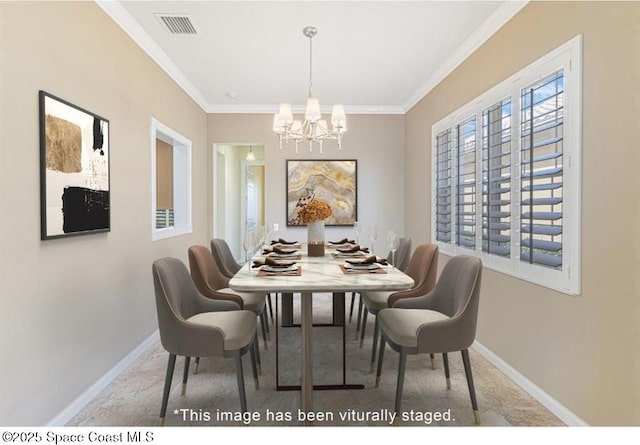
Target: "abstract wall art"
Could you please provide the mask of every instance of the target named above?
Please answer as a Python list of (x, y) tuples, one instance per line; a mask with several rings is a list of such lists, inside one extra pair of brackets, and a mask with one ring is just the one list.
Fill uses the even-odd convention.
[(41, 239), (45, 240), (69, 236), (110, 231), (109, 122), (105, 119), (41, 90), (39, 94), (40, 116), (40, 163)]
[(297, 214), (297, 210), (308, 203), (312, 199), (319, 199), (329, 204), (332, 209), (332, 215), (324, 221), (327, 226), (351, 226), (357, 219), (357, 160), (287, 160), (287, 226), (304, 226)]

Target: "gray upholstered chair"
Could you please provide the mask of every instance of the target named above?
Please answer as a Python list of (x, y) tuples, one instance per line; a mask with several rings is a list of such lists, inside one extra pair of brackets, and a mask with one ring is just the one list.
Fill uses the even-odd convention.
[[(211, 252), (216, 263), (219, 269), (224, 276), (231, 278), (243, 267), (236, 261), (227, 242), (223, 239), (218, 239), (211, 240)], [(268, 293), (267, 300), (268, 308), (272, 323), (274, 319), (273, 312), (271, 295)], [(268, 324), (267, 326), (267, 333), (269, 334)]]
[[(383, 309), (389, 307), (393, 307), (399, 300), (407, 298), (412, 298), (425, 295), (433, 289), (436, 284), (438, 256), (438, 247), (433, 244), (420, 244), (416, 249), (412, 255), (405, 273), (414, 279), (414, 287), (410, 289), (396, 292), (382, 291), (361, 292), (361, 298), (365, 307), (363, 316), (362, 327), (360, 342), (360, 347), (362, 347), (366, 328), (367, 314), (370, 313), (375, 316)], [(374, 325), (374, 329), (371, 359), (371, 366), (370, 371), (373, 372), (377, 349), (378, 333), (378, 321), (376, 317)], [(433, 361), (431, 366), (435, 368)]]
[(211, 242), (211, 251), (218, 267), (222, 274), (229, 278), (233, 277), (241, 268), (242, 266), (235, 260), (228, 244), (224, 239), (213, 239)]
[(450, 388), (450, 379), (448, 357), (448, 352), (461, 351), (468, 386), (476, 423), (480, 423), (468, 349), (475, 339), (482, 271), (482, 263), (478, 258), (467, 256), (457, 256), (447, 262), (434, 289), (425, 296), (400, 300), (391, 308), (382, 309), (377, 316), (381, 334), (381, 340), (376, 381), (376, 388), (379, 384), (386, 342), (400, 353), (395, 404), (395, 412), (400, 415), (401, 403), (407, 355), (422, 353), (443, 353), (447, 389)]
[(154, 262), (152, 268), (159, 329), (162, 344), (169, 356), (160, 415), (160, 425), (164, 423), (175, 363), (177, 356), (185, 356), (182, 392), (184, 394), (186, 390), (190, 357), (235, 357), (237, 380), (242, 413), (247, 410), (242, 363), (242, 355), (251, 350), (251, 361), (255, 385), (259, 388), (255, 354), (257, 346), (256, 337), (256, 316), (252, 311), (239, 310), (237, 304), (230, 301), (212, 300), (201, 295), (196, 289), (185, 265), (180, 260), (173, 258), (163, 258)]
[[(408, 266), (411, 255), (412, 242), (411, 238), (400, 238), (399, 241), (398, 248), (392, 258), (392, 252), (388, 253), (387, 261), (392, 264), (400, 270), (404, 272)], [(362, 299), (360, 299), (358, 309), (356, 331), (356, 339), (359, 332), (360, 332), (360, 325), (362, 317), (363, 305)], [(351, 298), (350, 306), (349, 323), (351, 323), (354, 308), (355, 296), (356, 292), (353, 292)]]
[(262, 293), (255, 293), (239, 292), (232, 290), (228, 287), (229, 279), (223, 275), (210, 251), (204, 246), (197, 246), (192, 246), (188, 249), (189, 261), (191, 276), (196, 287), (203, 296), (216, 300), (222, 300), (233, 301), (239, 308), (251, 311), (260, 317), (261, 325), (265, 348), (267, 350), (267, 325), (265, 309), (265, 300), (266, 294)]

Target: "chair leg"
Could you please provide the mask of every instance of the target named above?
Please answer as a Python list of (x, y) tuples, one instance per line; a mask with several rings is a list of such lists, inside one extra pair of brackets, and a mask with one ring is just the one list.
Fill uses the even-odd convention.
[(405, 349), (401, 348), (400, 352), (398, 372), (395, 405), (395, 414), (396, 412), (395, 424), (399, 423), (399, 418), (401, 414), (401, 400), (402, 396), (406, 365), (407, 353)]
[(269, 316), (268, 314), (266, 304), (265, 307), (263, 311), (265, 323), (266, 332), (267, 336), (267, 339), (270, 343), (271, 339), (270, 334), (270, 329)]
[(379, 387), (380, 377), (381, 379), (382, 366), (384, 354), (386, 343), (384, 336), (381, 336), (380, 341), (380, 348), (378, 356), (378, 363), (377, 370), (375, 387)]
[(448, 353), (444, 353), (442, 354), (443, 358), (444, 369), (445, 371), (446, 383), (447, 389), (451, 389), (450, 372), (448, 358)]
[(259, 343), (257, 333), (257, 329), (254, 335), (254, 339), (256, 358), (258, 370), (259, 375), (262, 375), (261, 361), (259, 347)]
[(166, 374), (160, 415), (160, 426), (163, 426), (165, 418), (167, 407), (170, 389), (176, 360), (176, 354), (170, 354), (169, 357)]
[(183, 374), (183, 378), (181, 394), (184, 395), (186, 394), (186, 388), (187, 384), (189, 367), (190, 363), (190, 357), (186, 356), (188, 357), (185, 357), (185, 362)]
[(261, 327), (263, 340), (264, 345), (264, 349), (267, 350), (268, 348), (267, 342), (267, 338), (265, 322), (264, 311), (259, 315)]
[(365, 306), (363, 313), (362, 326), (360, 340), (360, 348), (362, 348), (366, 329), (366, 325), (368, 312), (367, 308)]
[(200, 357), (196, 357), (195, 360), (195, 364), (193, 373), (195, 376), (198, 372), (200, 360)]
[(475, 424), (480, 424), (480, 421), (478, 408), (473, 379), (468, 349), (465, 349), (461, 351), (465, 372), (471, 399), (472, 406), (474, 413)]
[(268, 309), (271, 320), (271, 324), (273, 325), (274, 323), (274, 319), (272, 303), (272, 296), (270, 292), (268, 295), (267, 293), (267, 301)]
[(373, 338), (372, 351), (370, 368), (370, 372), (373, 373), (376, 355), (376, 351), (378, 338), (379, 334), (379, 329), (377, 316), (375, 317), (374, 328)]
[(349, 323), (351, 323), (353, 314), (355, 299), (355, 292), (352, 292), (351, 295), (350, 309), (349, 316)]
[(356, 335), (355, 337), (357, 341), (358, 337), (358, 336), (360, 332), (360, 328), (362, 315), (364, 304), (362, 298), (362, 296), (360, 296), (358, 308), (357, 320), (356, 329)]
[(254, 339), (251, 344), (250, 349), (250, 354), (252, 370), (254, 381), (255, 389), (258, 390), (260, 389), (259, 385), (259, 381), (257, 369), (256, 358), (256, 352), (258, 345), (257, 346), (257, 341), (254, 337)]
[(430, 352), (431, 367), (434, 371), (436, 369), (435, 362), (435, 354), (431, 353)]
[(245, 393), (244, 378), (242, 362), (242, 356), (238, 350), (235, 356), (236, 366), (237, 381), (240, 398), (241, 410), (242, 414), (243, 413), (247, 412), (246, 395)]

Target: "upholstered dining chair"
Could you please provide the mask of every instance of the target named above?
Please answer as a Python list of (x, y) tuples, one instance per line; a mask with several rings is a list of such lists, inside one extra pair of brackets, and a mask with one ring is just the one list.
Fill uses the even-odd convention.
[[(405, 272), (411, 256), (412, 238), (400, 238), (399, 241), (398, 248), (393, 256), (390, 251), (387, 258), (388, 263), (393, 265), (401, 271)], [(356, 340), (360, 329), (360, 325), (362, 317), (363, 307), (363, 302), (360, 298), (357, 316), (356, 333)], [(353, 291), (351, 298), (350, 307), (349, 322), (351, 324), (354, 307), (356, 293)]]
[(253, 312), (260, 318), (265, 350), (267, 347), (267, 325), (265, 309), (265, 300), (266, 294), (262, 293), (255, 293), (239, 292), (231, 290), (228, 286), (229, 278), (223, 275), (210, 251), (205, 246), (195, 245), (188, 249), (189, 262), (191, 274), (194, 283), (199, 292), (206, 297), (216, 300), (225, 300), (234, 302), (241, 309), (245, 309)]
[[(367, 314), (370, 313), (375, 317), (370, 371), (373, 372), (377, 349), (378, 333), (378, 324), (377, 315), (380, 310), (389, 307), (393, 307), (401, 299), (418, 297), (426, 294), (434, 288), (436, 282), (438, 258), (438, 247), (433, 244), (422, 244), (417, 247), (412, 256), (405, 272), (414, 280), (414, 287), (410, 289), (396, 292), (381, 291), (361, 293), (361, 298), (365, 306), (362, 323), (362, 328), (360, 342), (360, 347), (362, 347), (366, 330)], [(432, 357), (432, 367), (435, 367)]]
[(243, 266), (236, 261), (227, 242), (223, 239), (213, 239), (211, 242), (211, 251), (221, 273), (229, 278), (233, 277), (241, 268)]
[(235, 357), (237, 380), (242, 412), (247, 412), (247, 407), (241, 356), (250, 351), (254, 381), (257, 389), (259, 389), (255, 352), (257, 348), (256, 333), (256, 316), (252, 311), (239, 310), (237, 304), (227, 300), (212, 300), (201, 295), (196, 289), (184, 263), (178, 259), (166, 257), (154, 262), (152, 268), (160, 336), (162, 345), (169, 355), (160, 415), (160, 425), (164, 424), (170, 389), (177, 356), (185, 356), (182, 394), (185, 394), (188, 375), (190, 357)]
[[(242, 267), (235, 259), (228, 244), (224, 239), (216, 238), (211, 241), (211, 252), (221, 273), (228, 278), (232, 278)], [(268, 309), (272, 324), (274, 320), (271, 295), (269, 293), (267, 297)], [(269, 335), (269, 329), (267, 324), (267, 332)]]
[(461, 351), (472, 406), (476, 424), (480, 422), (468, 348), (475, 340), (482, 270), (482, 263), (478, 258), (467, 256), (457, 256), (447, 262), (435, 287), (429, 294), (420, 297), (404, 299), (396, 302), (393, 307), (380, 310), (377, 317), (381, 334), (381, 339), (375, 387), (379, 385), (386, 342), (400, 354), (397, 379), (395, 406), (395, 412), (400, 415), (406, 360), (408, 354), (430, 353), (443, 353), (447, 389), (451, 387), (448, 360), (448, 352)]

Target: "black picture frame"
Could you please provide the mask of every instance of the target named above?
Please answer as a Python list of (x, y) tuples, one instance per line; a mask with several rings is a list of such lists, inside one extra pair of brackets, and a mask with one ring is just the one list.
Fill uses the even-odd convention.
[(316, 199), (320, 199), (326, 202), (332, 207), (333, 215), (324, 221), (326, 226), (352, 226), (357, 219), (357, 160), (353, 159), (308, 160), (290, 159), (286, 161), (286, 216), (287, 226), (306, 226), (296, 219), (296, 207), (310, 197), (309, 190), (313, 190), (313, 194)]
[(41, 224), (41, 240), (47, 240), (80, 235), (109, 232), (111, 227), (110, 220), (110, 125), (107, 119), (44, 91), (39, 90), (40, 188)]

